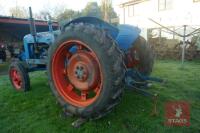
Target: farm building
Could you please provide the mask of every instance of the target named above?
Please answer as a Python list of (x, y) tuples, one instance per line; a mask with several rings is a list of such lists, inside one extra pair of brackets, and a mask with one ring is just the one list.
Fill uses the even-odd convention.
[(134, 25), (138, 25), (139, 27), (146, 28), (152, 28), (157, 26), (155, 24), (150, 22), (151, 21), (146, 21), (144, 20), (149, 18), (153, 19), (162, 24), (166, 26), (170, 26), (193, 25), (200, 25), (199, 11), (200, 1), (200, 0), (150, 0), (123, 0), (119, 3), (120, 7), (120, 23), (122, 23)]
[[(14, 56), (14, 53), (18, 53), (20, 49), (22, 46), (23, 42), (23, 38), (25, 35), (30, 33), (29, 20), (27, 19), (17, 18), (0, 16), (0, 45), (8, 49), (7, 51), (6, 49), (6, 55), (8, 58)], [(35, 20), (35, 24), (37, 31), (37, 32), (41, 32), (48, 31), (49, 29), (47, 21), (37, 20)], [(57, 22), (53, 22), (53, 30), (58, 29), (58, 24)]]
[[(0, 42), (21, 42), (23, 39), (24, 35), (29, 34), (30, 32), (29, 25), (29, 21), (28, 19), (24, 19), (18, 18), (8, 17), (0, 16)], [(35, 24), (36, 26), (37, 32), (41, 32), (48, 31), (48, 26), (47, 21), (37, 20), (35, 20)], [(53, 29), (57, 29), (58, 28), (58, 24), (57, 22), (53, 22)]]

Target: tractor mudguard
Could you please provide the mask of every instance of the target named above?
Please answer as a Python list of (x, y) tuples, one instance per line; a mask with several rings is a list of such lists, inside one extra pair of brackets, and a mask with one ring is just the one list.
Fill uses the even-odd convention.
[(99, 28), (106, 30), (108, 34), (110, 34), (114, 40), (117, 36), (119, 31), (117, 27), (115, 27), (104, 21), (95, 17), (80, 17), (71, 21), (66, 24), (65, 23), (63, 27), (62, 25), (61, 31), (64, 31), (66, 27), (67, 27), (72, 24), (80, 23), (84, 23), (85, 25), (85, 23), (90, 24), (92, 24)]
[(120, 49), (124, 51), (126, 51), (134, 45), (134, 43), (139, 36), (141, 31), (138, 27), (133, 26), (129, 25), (119, 25), (118, 28), (119, 29), (118, 36), (117, 35), (116, 40), (118, 44)]
[(141, 31), (138, 27), (133, 26), (129, 25), (120, 25), (117, 27), (113, 26), (110, 24), (100, 19), (93, 17), (82, 17), (75, 19), (69, 22), (62, 27), (62, 31), (63, 30), (68, 26), (71, 24), (80, 23), (87, 23), (95, 25), (95, 26), (106, 30), (109, 35), (114, 39), (115, 39), (118, 45), (121, 50), (126, 51), (131, 47), (139, 36), (139, 35)]

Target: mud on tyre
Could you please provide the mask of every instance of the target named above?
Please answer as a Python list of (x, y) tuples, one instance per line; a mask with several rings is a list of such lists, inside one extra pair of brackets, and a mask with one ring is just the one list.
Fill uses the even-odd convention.
[(125, 67), (123, 62), (123, 58), (119, 50), (116, 46), (115, 42), (112, 38), (108, 36), (104, 30), (96, 28), (94, 25), (88, 24), (78, 23), (80, 24), (72, 24), (68, 26), (49, 51), (48, 70), (50, 86), (54, 94), (61, 105), (67, 112), (80, 117), (87, 118), (96, 119), (101, 117), (110, 112), (112, 108), (116, 106), (119, 102), (121, 98), (123, 91), (122, 80), (124, 77), (125, 71)]

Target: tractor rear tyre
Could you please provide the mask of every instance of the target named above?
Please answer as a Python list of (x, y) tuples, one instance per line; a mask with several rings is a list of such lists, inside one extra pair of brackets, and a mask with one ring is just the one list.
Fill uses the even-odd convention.
[(29, 90), (30, 88), (30, 81), (28, 73), (22, 63), (18, 62), (15, 62), (11, 63), (11, 64), (9, 68), (9, 77), (12, 85), (15, 90), (19, 91), (23, 91), (25, 92)]
[(138, 65), (136, 66), (139, 72), (145, 75), (150, 75), (152, 71), (154, 62), (154, 55), (153, 51), (150, 46), (145, 39), (141, 36), (139, 36), (137, 40), (134, 43), (132, 48), (131, 49), (131, 53), (133, 53), (134, 59), (135, 57), (137, 61), (138, 59)]
[(66, 112), (71, 114), (77, 116), (88, 119), (96, 119), (100, 118), (109, 112), (114, 107), (118, 104), (121, 98), (123, 91), (122, 81), (124, 77), (125, 73), (125, 68), (122, 55), (115, 42), (110, 36), (108, 36), (104, 30), (97, 28), (93, 25), (89, 24), (78, 23), (80, 24), (72, 24), (66, 28), (64, 32), (51, 47), (49, 51), (48, 70), (49, 83), (53, 93), (56, 97), (59, 102)]

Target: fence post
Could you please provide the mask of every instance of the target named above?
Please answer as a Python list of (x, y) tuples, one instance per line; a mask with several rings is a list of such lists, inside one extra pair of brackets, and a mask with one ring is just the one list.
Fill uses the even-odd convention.
[(182, 52), (182, 69), (184, 66), (185, 54), (185, 50), (186, 42), (185, 44), (186, 39), (185, 41), (186, 37), (186, 25), (184, 25), (183, 37), (183, 41)]

